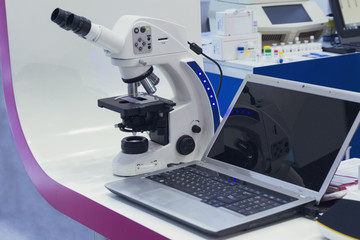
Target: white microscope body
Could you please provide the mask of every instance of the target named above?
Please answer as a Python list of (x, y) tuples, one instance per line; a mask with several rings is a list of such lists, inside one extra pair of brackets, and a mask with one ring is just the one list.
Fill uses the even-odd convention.
[[(137, 132), (150, 131), (150, 140), (148, 144), (148, 149), (143, 152), (135, 153), (122, 150), (113, 160), (113, 174), (121, 176), (131, 176), (167, 168), (168, 164), (199, 160), (204, 152), (219, 122), (219, 111), (214, 91), (204, 72), (195, 61), (187, 43), (185, 28), (176, 24), (157, 19), (137, 16), (122, 16), (117, 22), (112, 30), (93, 23), (84, 18), (56, 8), (51, 19), (64, 29), (73, 31), (82, 37), (103, 48), (110, 58), (113, 65), (118, 66), (124, 82), (128, 83), (128, 95), (109, 98), (103, 101), (99, 99), (99, 106), (121, 113), (123, 121), (119, 129), (130, 132)], [(162, 99), (153, 94), (156, 90), (155, 83), (159, 80), (152, 72), (153, 66), (158, 67), (165, 75), (174, 93), (174, 97), (170, 99)], [(149, 130), (140, 124), (133, 127), (133, 119), (138, 120), (137, 115), (138, 111), (142, 120), (147, 121), (149, 116), (155, 116), (158, 127), (155, 134), (153, 130)], [(159, 99), (164, 102), (167, 107), (166, 111), (160, 110), (155, 114), (141, 115), (144, 109), (153, 109), (152, 103), (156, 103)], [(137, 89), (140, 81), (148, 93), (138, 93)], [(132, 117), (129, 125), (126, 115), (135, 113), (136, 117)], [(120, 109), (112, 104), (127, 104), (125, 108)], [(135, 109), (131, 108), (135, 104)]]

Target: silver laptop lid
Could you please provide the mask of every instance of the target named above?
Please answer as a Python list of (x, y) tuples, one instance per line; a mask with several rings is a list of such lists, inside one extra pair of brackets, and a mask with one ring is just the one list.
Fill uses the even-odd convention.
[(359, 124), (360, 94), (342, 90), (251, 74), (245, 78), (206, 152), (203, 160), (215, 163), (220, 162), (229, 164), (228, 166), (252, 178), (291, 190), (303, 195), (313, 197), (318, 203), (326, 190)]

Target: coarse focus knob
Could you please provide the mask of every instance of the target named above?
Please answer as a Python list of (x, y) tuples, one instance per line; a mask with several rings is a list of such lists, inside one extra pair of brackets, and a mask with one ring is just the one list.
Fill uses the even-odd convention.
[(200, 133), (201, 131), (201, 127), (200, 127), (197, 125), (193, 125), (192, 128), (192, 132), (196, 133)]
[(181, 154), (183, 155), (187, 155), (193, 152), (195, 148), (195, 142), (193, 138), (191, 136), (187, 135), (182, 135), (178, 140), (176, 146), (177, 151)]

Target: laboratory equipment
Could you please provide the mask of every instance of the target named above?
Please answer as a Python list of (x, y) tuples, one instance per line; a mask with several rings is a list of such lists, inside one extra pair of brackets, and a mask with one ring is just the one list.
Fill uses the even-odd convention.
[(360, 17), (359, 13), (360, 7), (357, 1), (352, 2), (348, 1), (338, 0), (331, 0), (329, 1), (331, 8), (332, 12), (337, 33), (340, 39), (340, 44), (344, 47), (348, 47), (355, 48), (358, 53), (360, 50)]
[(229, 36), (242, 34), (246, 34), (253, 33), (254, 27), (253, 19), (253, 15), (251, 11), (244, 9), (227, 9), (227, 10), (219, 12), (216, 13), (216, 19), (217, 35)]
[(253, 12), (253, 16), (257, 23), (259, 32), (262, 33), (262, 39), (263, 45), (271, 45), (272, 43), (276, 43), (294, 41), (295, 37), (299, 37), (300, 41), (308, 39), (310, 35), (314, 35), (316, 41), (320, 39), (327, 26), (328, 20), (318, 5), (314, 1), (302, 0), (295, 1), (285, 0), (264, 1), (256, 0), (211, 0), (210, 3), (209, 12), (210, 28), (211, 32), (215, 32), (216, 26), (216, 12), (223, 11), (227, 9), (238, 8), (245, 8)]
[[(79, 36), (104, 49), (106, 55), (111, 58), (111, 63), (119, 68), (123, 82), (127, 84), (128, 94), (120, 96), (110, 97), (98, 100), (98, 106), (119, 113), (123, 122), (116, 125), (122, 132), (128, 132), (133, 135), (126, 137), (121, 141), (122, 150), (113, 160), (112, 168), (115, 175), (124, 176), (132, 176), (165, 168), (170, 164), (176, 164), (200, 158), (205, 149), (219, 122), (219, 113), (217, 101), (212, 87), (204, 72), (194, 58), (187, 45), (186, 33), (185, 28), (177, 24), (153, 18), (128, 15), (120, 17), (112, 30), (92, 22), (84, 17), (56, 8), (52, 14), (50, 19), (65, 30), (70, 30)], [(158, 67), (164, 74), (169, 82), (174, 95), (173, 99), (167, 99), (154, 95), (160, 79), (154, 74), (154, 67)], [(148, 132), (150, 141), (144, 136), (135, 134)], [(138, 91), (140, 84), (145, 88), (146, 93)]]
[(257, 49), (261, 49), (261, 33), (250, 33), (248, 34), (244, 34), (228, 36), (213, 35), (211, 36), (212, 40), (212, 45), (211, 54), (213, 58), (219, 60), (224, 61), (233, 60), (237, 59), (237, 48), (242, 45), (245, 49), (250, 51), (249, 46), (254, 50)]

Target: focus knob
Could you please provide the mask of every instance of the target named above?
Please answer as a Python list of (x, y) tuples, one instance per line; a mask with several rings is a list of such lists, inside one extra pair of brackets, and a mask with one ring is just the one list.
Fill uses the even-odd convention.
[(193, 125), (192, 128), (192, 132), (196, 133), (200, 133), (201, 131), (201, 127), (197, 125)]
[(183, 155), (187, 155), (193, 152), (195, 148), (195, 143), (194, 139), (190, 136), (186, 135), (182, 135), (178, 140), (176, 146), (177, 151), (181, 154)]

